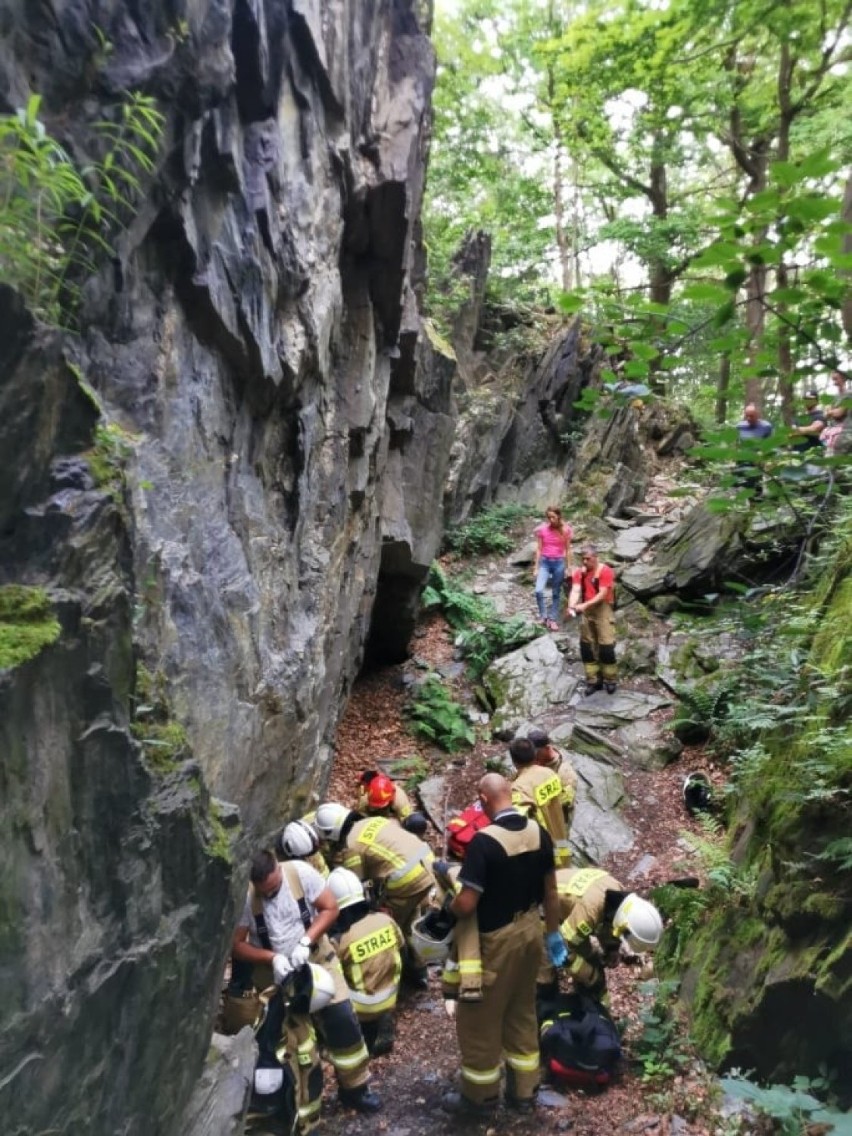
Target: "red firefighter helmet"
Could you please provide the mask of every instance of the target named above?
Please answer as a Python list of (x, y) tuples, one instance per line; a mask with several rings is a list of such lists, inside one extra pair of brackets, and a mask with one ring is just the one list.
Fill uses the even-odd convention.
[(366, 796), (368, 807), (375, 809), (384, 809), (392, 803), (396, 792), (393, 781), (387, 776), (383, 774), (376, 774), (367, 785)]

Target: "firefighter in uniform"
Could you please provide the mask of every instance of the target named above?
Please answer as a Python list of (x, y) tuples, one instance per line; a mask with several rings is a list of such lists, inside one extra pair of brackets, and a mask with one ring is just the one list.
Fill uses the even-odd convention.
[(357, 800), (355, 808), (364, 815), (389, 815), (401, 822), (414, 811), (411, 801), (403, 788), (386, 775), (376, 770), (366, 770), (360, 774), (357, 785)]
[(536, 748), (528, 738), (516, 738), (510, 743), (509, 752), (517, 772), (512, 784), (513, 803), (521, 812), (535, 820), (547, 831), (553, 842), (556, 867), (567, 866), (570, 861), (570, 849), (562, 805), (563, 795), (563, 785), (558, 773), (536, 763)]
[(279, 860), (303, 860), (316, 870), (326, 879), (329, 874), (329, 868), (320, 850), (320, 841), (313, 824), (315, 813), (309, 813), (302, 818), (289, 822), (282, 830), (278, 838), (275, 849)]
[(377, 901), (388, 910), (407, 938), (414, 917), (420, 910), (435, 885), (435, 880), (430, 868), (433, 858), (432, 852), (423, 841), (403, 829), (394, 821), (384, 816), (366, 817), (336, 802), (322, 804), (317, 811), (315, 824), (320, 837), (334, 848), (344, 867), (352, 871), (363, 881), (372, 881)]
[[(616, 964), (623, 955), (627, 957), (655, 950), (664, 929), (661, 917), (654, 905), (635, 894), (627, 892), (617, 880), (601, 868), (561, 869), (556, 874), (560, 930), (569, 952), (568, 971), (576, 988), (599, 1000), (606, 997), (605, 968)], [(539, 974), (540, 996), (550, 996), (555, 992), (556, 974), (552, 967), (545, 967)]]
[(355, 874), (344, 868), (335, 868), (329, 876), (328, 885), (337, 900), (340, 912), (331, 932), (349, 989), (350, 999), (358, 1017), (364, 1038), (371, 1056), (381, 1056), (391, 1051), (394, 1039), (394, 1016), (402, 968), (401, 950), (404, 944), (402, 933), (392, 918), (384, 912), (371, 911), (361, 882)]
[(577, 782), (577, 774), (572, 764), (551, 741), (547, 733), (539, 729), (531, 729), (527, 736), (535, 748), (535, 760), (536, 764), (556, 774), (562, 783), (560, 802), (565, 824), (566, 835), (570, 837), (574, 814)]
[[(381, 1108), (381, 1099), (369, 1088), (369, 1057), (337, 956), (326, 934), (338, 916), (338, 905), (324, 878), (302, 861), (279, 863), (272, 852), (264, 849), (253, 857), (250, 873), (250, 892), (233, 938), (232, 951), (235, 961), (253, 964), (257, 989), (270, 986), (269, 976), (279, 986), (308, 962), (322, 966), (333, 978), (336, 992), (331, 1002), (314, 1016), (338, 1080), (340, 1103), (369, 1114)], [(316, 1121), (321, 1104), (322, 1074), (313, 1026), (304, 1031), (297, 1062), (308, 1071), (299, 1083), (298, 1112), (300, 1126), (306, 1130)]]
[(512, 807), (512, 789), (504, 777), (490, 772), (479, 782), (479, 795), (491, 823), (477, 833), (469, 845), (459, 876), (460, 889), (449, 909), (459, 918), (477, 912), (485, 994), (480, 1002), (459, 1002), (455, 1018), (461, 1058), (461, 1092), (446, 1095), (441, 1105), (449, 1112), (489, 1118), (499, 1099), (502, 1061), (506, 1063), (506, 1105), (521, 1111), (531, 1111), (539, 1078), (538, 1030), (535, 1006), (536, 974), (542, 959), (542, 941), (539, 905), (544, 904), (549, 958), (558, 967), (568, 955), (558, 930), (558, 913), (552, 842), (545, 830)]
[(615, 622), (614, 618), (615, 580), (613, 569), (599, 561), (596, 549), (592, 546), (585, 546), (581, 553), (581, 567), (573, 572), (568, 607), (568, 616), (581, 615), (580, 638), (580, 653), (585, 675), (585, 694), (590, 695), (603, 688), (611, 695), (617, 688), (617, 669), (615, 653)]
[(360, 775), (357, 788), (356, 811), (368, 816), (386, 816), (397, 820), (405, 830), (423, 837), (427, 828), (427, 818), (415, 809), (405, 790), (388, 776), (375, 770), (367, 770)]

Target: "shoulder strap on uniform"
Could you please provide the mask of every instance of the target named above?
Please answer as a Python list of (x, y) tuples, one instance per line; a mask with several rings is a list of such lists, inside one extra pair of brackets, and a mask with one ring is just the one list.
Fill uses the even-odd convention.
[(491, 837), (510, 855), (517, 855), (525, 852), (536, 851), (541, 847), (541, 829), (536, 822), (528, 820), (524, 829), (515, 831), (507, 829), (501, 825), (490, 824), (479, 831)]
[(262, 898), (255, 888), (253, 884), (249, 884), (249, 898), (252, 916), (254, 920), (257, 936), (262, 948), (266, 950), (273, 950), (271, 943), (263, 911), (263, 902)]
[(294, 863), (290, 862), (282, 862), (281, 866), (292, 894), (298, 905), (301, 919), (305, 930), (309, 928), (313, 920), (309, 910), (300, 878)]

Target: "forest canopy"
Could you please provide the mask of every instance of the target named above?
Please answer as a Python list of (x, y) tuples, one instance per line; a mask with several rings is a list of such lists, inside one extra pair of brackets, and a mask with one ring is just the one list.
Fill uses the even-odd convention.
[(847, 368), (848, 338), (852, 332), (852, 159), (851, 4), (846, 0), (793, 0), (783, 5), (752, 0), (596, 0), (580, 5), (561, 0), (437, 0), (434, 35), (439, 64), (424, 225), (430, 261), (430, 313), (440, 325), (462, 293), (452, 258), (467, 231), (487, 230), (493, 245), (489, 292), (495, 302), (580, 311), (615, 361), (604, 378), (628, 378), (689, 400), (699, 413), (723, 423), (744, 395), (792, 419), (795, 396), (814, 384), (826, 391), (831, 370)]

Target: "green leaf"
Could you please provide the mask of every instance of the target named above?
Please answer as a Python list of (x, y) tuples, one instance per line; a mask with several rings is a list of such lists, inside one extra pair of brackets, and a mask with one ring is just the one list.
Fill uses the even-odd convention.
[(682, 298), (686, 300), (719, 304), (726, 303), (729, 299), (729, 293), (723, 285), (700, 281), (688, 284), (683, 290)]
[(585, 297), (579, 293), (566, 293), (562, 292), (557, 299), (557, 304), (560, 309), (567, 314), (574, 314), (582, 309), (585, 303)]

